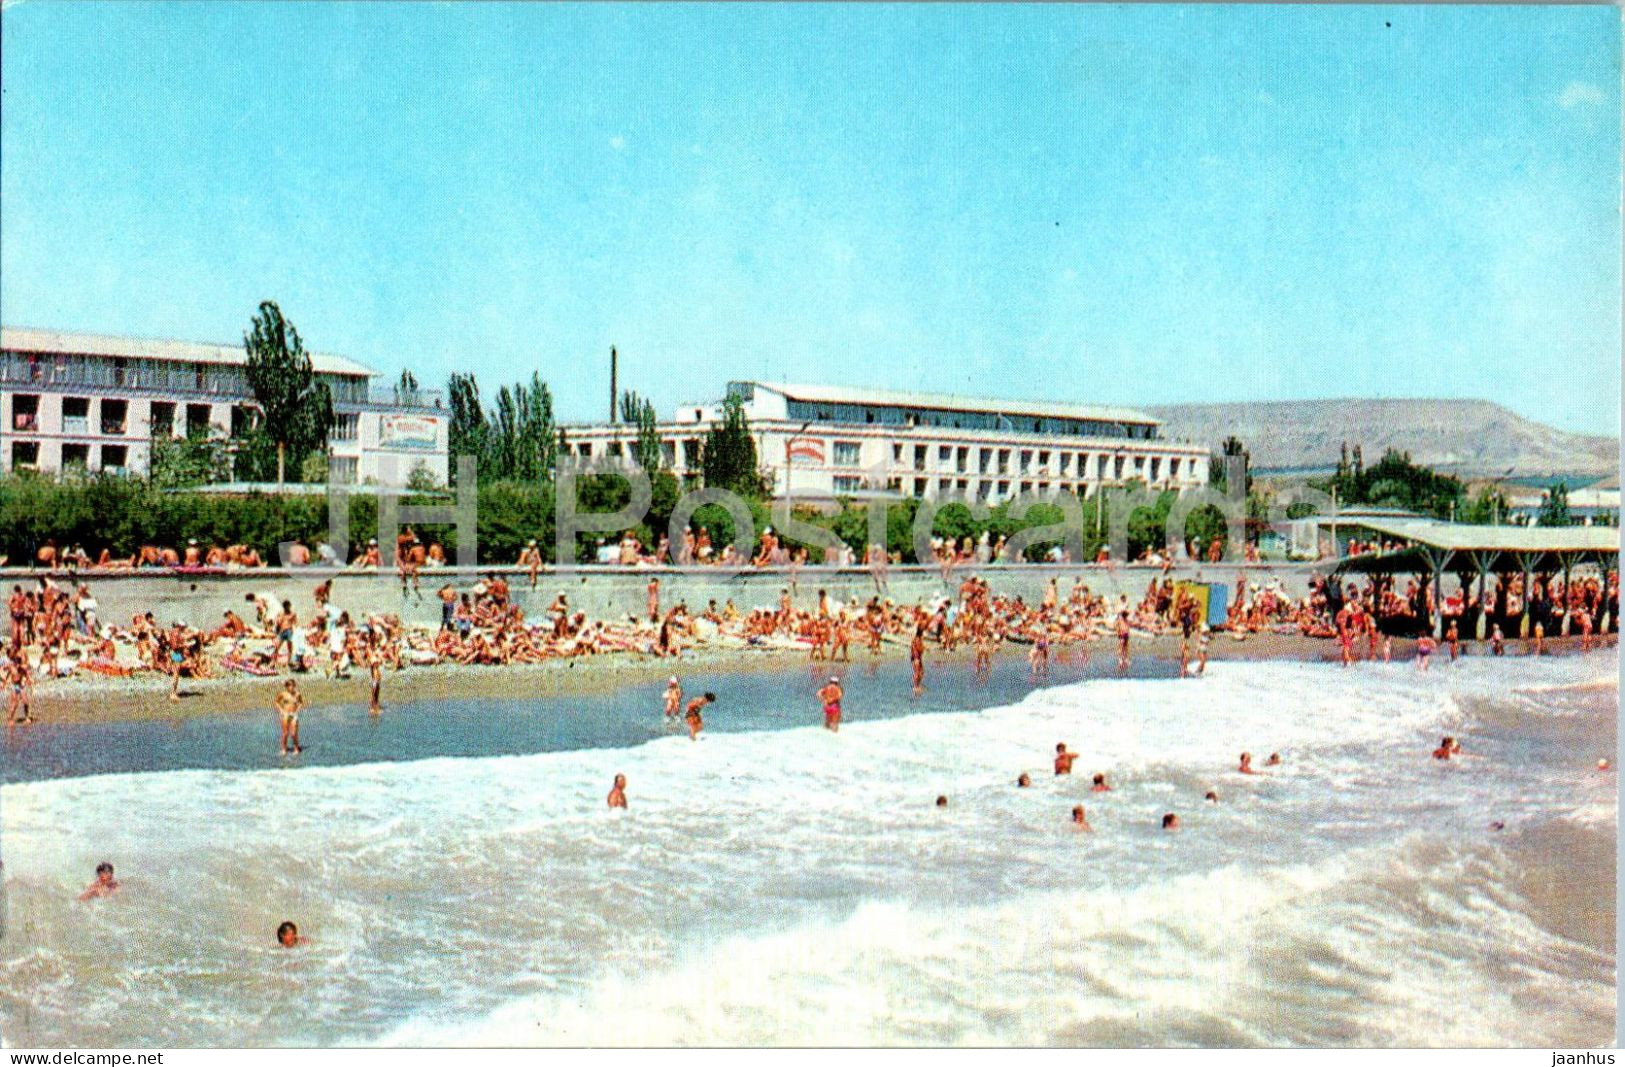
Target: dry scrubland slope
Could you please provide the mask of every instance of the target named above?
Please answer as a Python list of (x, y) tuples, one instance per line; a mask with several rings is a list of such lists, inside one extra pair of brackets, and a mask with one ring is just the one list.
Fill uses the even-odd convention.
[(1499, 475), (1513, 467), (1519, 475), (1617, 472), (1619, 439), (1568, 433), (1525, 418), (1497, 404), (1480, 400), (1349, 399), (1341, 400), (1175, 405), (1147, 409), (1166, 422), (1164, 433), (1169, 437), (1215, 446), (1232, 433), (1246, 444), (1258, 469), (1328, 468), (1336, 464), (1341, 444), (1361, 445), (1366, 462), (1373, 463), (1390, 447), (1410, 452), (1415, 462), (1465, 475)]

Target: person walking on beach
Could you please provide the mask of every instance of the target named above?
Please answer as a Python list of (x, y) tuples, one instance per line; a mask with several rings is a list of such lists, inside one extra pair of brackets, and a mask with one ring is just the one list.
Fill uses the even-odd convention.
[(529, 577), (530, 588), (534, 590), (537, 586), (539, 573), (542, 563), (541, 553), (535, 539), (531, 539), (521, 552), (518, 559), (518, 566), (526, 569)]
[(659, 601), (660, 581), (659, 577), (651, 577), (646, 588), (646, 609), (650, 623), (658, 623), (660, 619)]
[(1118, 663), (1119, 669), (1126, 669), (1130, 662), (1129, 644), (1130, 638), (1130, 625), (1127, 610), (1119, 611), (1116, 626), (1116, 632), (1118, 644)]
[(281, 755), (285, 756), (290, 753), (290, 742), (292, 753), (297, 754), (303, 751), (299, 741), (299, 714), (306, 702), (304, 696), (298, 690), (295, 679), (290, 678), (285, 681), (283, 689), (276, 694), (274, 705), (279, 715), (281, 730)]
[(837, 733), (841, 721), (844, 692), (837, 676), (831, 676), (827, 684), (818, 691), (817, 696), (823, 705), (826, 729)]
[(669, 679), (663, 698), (663, 707), (664, 717), (667, 722), (675, 722), (679, 717), (682, 706), (682, 689), (677, 675), (673, 675)]
[(627, 780), (625, 774), (616, 774), (610, 791), (607, 798), (608, 807), (612, 809), (624, 809), (628, 807), (625, 791)]
[(380, 638), (376, 631), (370, 631), (363, 653), (370, 680), (370, 714), (377, 715), (381, 713), (381, 694), (383, 655)]
[(1457, 623), (1453, 620), (1447, 629), (1446, 640), (1449, 650), (1449, 656), (1452, 664), (1459, 658), (1459, 632)]
[(694, 699), (689, 702), (686, 709), (686, 721), (690, 730), (691, 740), (697, 740), (699, 734), (704, 728), (702, 709), (707, 705), (715, 702), (716, 698), (714, 693), (706, 692), (700, 697)]
[(288, 665), (292, 670), (295, 658), (293, 640), (294, 631), (298, 624), (297, 616), (294, 612), (290, 601), (284, 600), (281, 605), (281, 612), (277, 617), (274, 624), (276, 639), (272, 654), (272, 662), (275, 663), (279, 654), (286, 648)]
[(1499, 624), (1494, 624), (1491, 630), (1491, 647), (1493, 656), (1504, 656), (1504, 636), (1501, 628)]
[(1035, 678), (1047, 678), (1049, 673), (1049, 661), (1050, 643), (1048, 629), (1041, 629), (1038, 634), (1029, 653), (1029, 659), (1031, 672)]
[(912, 689), (915, 694), (923, 692), (924, 670), (923, 658), (925, 649), (923, 628), (917, 626), (915, 634), (911, 642), (909, 651), (912, 676)]
[(13, 659), (0, 672), (0, 679), (4, 684), (7, 694), (7, 725), (27, 725), (32, 723), (31, 708), (32, 677), (25, 652), (20, 646), (15, 649)]

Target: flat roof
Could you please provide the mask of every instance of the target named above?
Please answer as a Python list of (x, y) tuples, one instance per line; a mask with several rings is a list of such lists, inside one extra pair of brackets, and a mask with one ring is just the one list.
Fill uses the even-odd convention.
[(737, 384), (747, 384), (783, 395), (788, 399), (816, 403), (909, 407), (992, 414), (1106, 421), (1160, 426), (1162, 421), (1145, 412), (1129, 408), (1078, 404), (967, 397), (959, 395), (808, 384), (797, 384), (742, 380)]
[(1338, 572), (1381, 573), (1420, 569), (1428, 562), (1423, 548), (1446, 552), (1494, 552), (1503, 554), (1497, 569), (1507, 570), (1507, 553), (1540, 556), (1540, 563), (1566, 556), (1600, 555), (1619, 551), (1619, 529), (1596, 526), (1540, 527), (1459, 524), (1427, 519), (1393, 520), (1361, 518), (1357, 524), (1412, 543), (1411, 547), (1391, 552), (1365, 554), (1346, 558), (1336, 568)]
[[(233, 365), (246, 365), (247, 352), (240, 343), (235, 346), (174, 340), (131, 338), (100, 334), (15, 327), (0, 327), (0, 350), (20, 352), (151, 359)], [(311, 352), (312, 365), (316, 372), (340, 375), (374, 377), (378, 375), (377, 371), (348, 357)]]

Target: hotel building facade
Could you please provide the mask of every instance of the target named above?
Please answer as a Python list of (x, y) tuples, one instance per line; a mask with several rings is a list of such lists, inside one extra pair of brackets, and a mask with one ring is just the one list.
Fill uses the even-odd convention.
[[(74, 470), (143, 474), (148, 470), (153, 439), (163, 436), (181, 438), (197, 428), (225, 438), (246, 428), (254, 410), (244, 347), (14, 328), (0, 329), (0, 472), (24, 469), (56, 474)], [(376, 382), (377, 372), (346, 357), (312, 353), (314, 371), (331, 389), (336, 417), (329, 443), (330, 472), (336, 481), (402, 485), (420, 464), (441, 484), (446, 483), (449, 415), (437, 390), (404, 390)]]
[[(1048, 498), (1068, 491), (1083, 499), (1100, 490), (1137, 481), (1151, 488), (1183, 491), (1207, 484), (1209, 448), (1160, 438), (1160, 421), (1145, 413), (1123, 408), (988, 399), (825, 386), (741, 381), (728, 384), (728, 394), (739, 397), (756, 441), (758, 460), (776, 496), (817, 503), (843, 497), (909, 496), (932, 499), (951, 495), (995, 505), (1026, 493)], [(679, 408), (671, 421), (658, 425), (664, 462), (681, 480), (699, 477), (701, 441), (722, 415), (722, 403)], [(633, 423), (602, 423), (565, 426), (566, 452), (577, 460), (630, 464), (638, 430)]]

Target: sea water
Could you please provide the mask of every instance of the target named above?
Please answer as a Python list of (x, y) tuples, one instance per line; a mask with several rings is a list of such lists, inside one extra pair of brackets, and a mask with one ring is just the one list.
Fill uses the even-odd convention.
[[(21, 782), (0, 789), (7, 919), (0, 961), (0, 1024), (10, 1046), (584, 1044), (1584, 1045), (1609, 1042), (1614, 1032), (1616, 783), (1595, 761), (1615, 752), (1616, 660), (1612, 652), (1560, 659), (1474, 659), (1420, 673), (1410, 664), (1213, 663), (1204, 679), (1097, 678), (1046, 687), (992, 707), (865, 720), (861, 705), (837, 735), (810, 724), (552, 751), (277, 769), (182, 769)], [(115, 861), (124, 888), (111, 900), (75, 901), (100, 859)], [(1233, 772), (1241, 750), (1285, 759), (1255, 778)], [(609, 812), (603, 800), (615, 773), (628, 775), (629, 811)], [(311, 943), (283, 951), (272, 936), (279, 921), (294, 919)], [(1444, 764), (1428, 757), (1443, 733), (1462, 740), (1467, 756)], [(1071, 778), (1049, 771), (1057, 740), (1081, 754)], [(1075, 803), (1085, 804), (1094, 834), (1069, 825)], [(1093, 771), (1109, 775), (1111, 793), (1089, 792)], [(1181, 833), (1160, 830), (1165, 811), (1181, 815)]]

